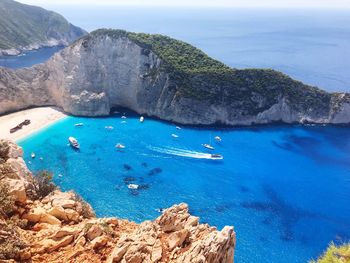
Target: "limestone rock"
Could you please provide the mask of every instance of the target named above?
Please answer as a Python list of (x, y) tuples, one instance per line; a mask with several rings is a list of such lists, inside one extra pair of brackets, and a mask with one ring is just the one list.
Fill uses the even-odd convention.
[(185, 229), (184, 229), (171, 233), (168, 237), (168, 243), (169, 249), (170, 251), (174, 249), (176, 247), (180, 247), (184, 242), (188, 236), (189, 234), (189, 230)]
[(86, 237), (91, 241), (95, 239), (97, 237), (101, 236), (103, 232), (103, 231), (99, 225), (92, 225), (89, 229), (86, 234)]

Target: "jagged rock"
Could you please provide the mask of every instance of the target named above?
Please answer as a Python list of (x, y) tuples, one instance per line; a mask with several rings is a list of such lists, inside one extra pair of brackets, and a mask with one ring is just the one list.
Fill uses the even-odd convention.
[(91, 241), (95, 239), (97, 237), (101, 236), (103, 232), (103, 231), (99, 225), (92, 225), (89, 229), (86, 234), (86, 237)]
[(55, 217), (47, 213), (45, 209), (41, 207), (36, 207), (32, 209), (26, 214), (21, 218), (26, 219), (30, 222), (36, 223), (38, 222), (42, 223), (46, 223), (54, 225), (61, 225), (61, 221)]
[(51, 208), (47, 213), (61, 220), (67, 221), (68, 219), (68, 217), (66, 213), (65, 209), (61, 208), (63, 207), (57, 206), (55, 206)]
[(108, 237), (104, 235), (103, 236), (99, 236), (95, 238), (91, 241), (91, 247), (94, 249), (100, 249), (100, 248), (105, 246), (106, 245), (108, 241)]
[(50, 253), (62, 247), (64, 247), (70, 244), (74, 239), (74, 237), (70, 235), (71, 236), (66, 236), (61, 239), (57, 241), (56, 241), (52, 239), (44, 239), (42, 243), (41, 244), (41, 249), (39, 250), (38, 251), (39, 254), (46, 252)]
[(26, 189), (23, 180), (5, 179), (7, 180), (3, 180), (9, 185), (9, 194), (13, 196), (15, 200), (16, 201), (20, 203), (25, 204), (27, 200)]
[(180, 203), (182, 204), (176, 205), (166, 210), (157, 220), (157, 222), (160, 226), (164, 232), (168, 232), (175, 231), (183, 229), (188, 221), (194, 222), (197, 221), (189, 216), (188, 211), (188, 205), (184, 203)]
[(189, 234), (189, 230), (185, 229), (181, 229), (183, 230), (180, 230), (170, 234), (168, 237), (168, 242), (169, 250), (171, 251), (176, 247), (180, 247), (186, 239), (187, 238)]

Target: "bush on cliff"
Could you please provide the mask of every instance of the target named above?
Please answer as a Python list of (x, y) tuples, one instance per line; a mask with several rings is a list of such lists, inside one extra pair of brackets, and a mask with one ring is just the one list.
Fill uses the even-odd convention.
[(2, 215), (2, 217), (6, 217), (13, 212), (14, 208), (15, 202), (13, 198), (9, 193), (9, 188), (8, 184), (2, 181), (0, 181), (0, 219)]
[(12, 259), (18, 259), (19, 257), (19, 252), (23, 249), (27, 247), (27, 245), (22, 239), (20, 235), (17, 230), (17, 226), (13, 224), (8, 224), (4, 221), (0, 221), (0, 262), (1, 260)]
[(338, 246), (337, 246), (333, 243), (332, 242), (322, 256), (315, 261), (313, 260), (309, 262), (311, 263), (350, 263), (350, 243), (345, 244)]
[(38, 173), (38, 174), (33, 177), (33, 184), (35, 195), (35, 199), (41, 199), (43, 198), (58, 188), (57, 187), (52, 181), (54, 175), (50, 172), (45, 170)]
[(1, 164), (5, 163), (8, 157), (10, 147), (9, 146), (8, 142), (4, 140), (0, 140), (0, 164)]

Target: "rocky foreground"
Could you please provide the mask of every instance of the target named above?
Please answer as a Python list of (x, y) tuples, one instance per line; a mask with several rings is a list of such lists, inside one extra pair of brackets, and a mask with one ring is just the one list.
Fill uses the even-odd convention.
[(0, 262), (123, 262), (135, 263), (148, 262), (203, 262), (232, 263), (233, 259), (235, 243), (235, 233), (232, 227), (226, 226), (220, 231), (206, 224), (199, 224), (198, 217), (191, 216), (188, 211), (188, 206), (183, 203), (167, 209), (155, 221), (146, 221), (140, 224), (115, 218), (96, 218), (90, 206), (73, 192), (63, 192), (55, 190), (43, 197), (39, 196), (45, 189), (45, 185), (38, 185), (22, 159), (22, 149), (12, 142), (1, 140), (0, 145)]

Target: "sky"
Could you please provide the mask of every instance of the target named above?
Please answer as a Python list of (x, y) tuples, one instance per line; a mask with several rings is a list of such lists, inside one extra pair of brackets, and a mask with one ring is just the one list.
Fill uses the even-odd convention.
[(261, 7), (272, 8), (350, 8), (350, 0), (18, 0), (19, 2), (41, 6), (60, 5), (115, 5), (138, 6), (181, 6), (204, 7), (212, 7), (216, 6), (221, 7), (252, 7), (257, 8)]

